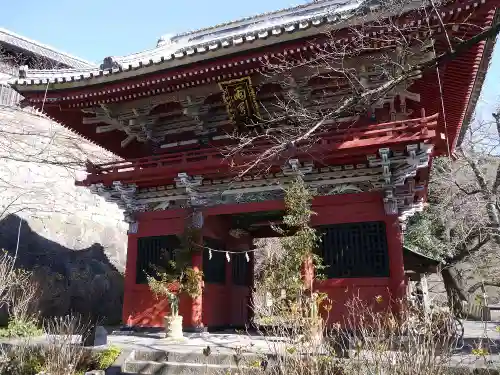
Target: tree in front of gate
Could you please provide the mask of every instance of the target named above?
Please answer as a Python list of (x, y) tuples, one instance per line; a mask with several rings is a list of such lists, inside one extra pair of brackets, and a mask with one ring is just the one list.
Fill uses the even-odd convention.
[(322, 306), (327, 305), (326, 294), (318, 293), (314, 290), (314, 279), (320, 277), (320, 271), (324, 268), (322, 259), (316, 252), (318, 243), (320, 239), (318, 231), (310, 226), (310, 220), (314, 213), (311, 208), (312, 195), (301, 177), (297, 176), (285, 190), (285, 212), (282, 223), (278, 225), (273, 225), (273, 229), (280, 236), (279, 245), (282, 255), (275, 253), (266, 258), (261, 266), (261, 273), (258, 289), (266, 291), (266, 298), (271, 300), (264, 309), (270, 311), (255, 311), (263, 325), (288, 325), (298, 321), (302, 322), (301, 326), (309, 338), (316, 337), (322, 334), (323, 324), (320, 312)]

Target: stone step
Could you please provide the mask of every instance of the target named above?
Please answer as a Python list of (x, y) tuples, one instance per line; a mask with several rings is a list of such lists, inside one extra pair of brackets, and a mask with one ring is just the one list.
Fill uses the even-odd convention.
[(168, 375), (173, 374), (180, 375), (184, 374), (195, 375), (202, 375), (239, 374), (243, 368), (245, 374), (254, 375), (263, 373), (261, 367), (248, 367), (240, 368), (230, 365), (207, 364), (195, 363), (173, 362), (135, 361), (127, 361), (122, 367), (121, 373), (125, 375)]
[(211, 353), (208, 356), (203, 353), (203, 348), (198, 348), (188, 351), (172, 351), (150, 350), (137, 350), (132, 353), (129, 360), (134, 361), (163, 362), (189, 363), (196, 364), (232, 365), (230, 366), (245, 365), (256, 366), (264, 360), (269, 361), (268, 356), (261, 355), (253, 353), (244, 353), (238, 356), (235, 352), (230, 350), (221, 352), (212, 349)]
[[(250, 366), (240, 366), (193, 363), (173, 362), (135, 361), (128, 361), (122, 367), (121, 374), (126, 375), (187, 375), (227, 375), (244, 373), (246, 375), (260, 375), (264, 372), (262, 368)], [(499, 369), (493, 364), (483, 364), (478, 366), (477, 363), (469, 364), (465, 363), (446, 364), (442, 369), (443, 375), (500, 375)], [(271, 366), (267, 368), (266, 373), (275, 373), (276, 367)]]

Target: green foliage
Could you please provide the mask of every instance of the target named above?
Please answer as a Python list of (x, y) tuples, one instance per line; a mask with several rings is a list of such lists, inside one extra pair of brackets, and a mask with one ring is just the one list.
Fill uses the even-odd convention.
[(476, 356), (484, 357), (488, 355), (489, 354), (487, 349), (483, 348), (475, 348), (473, 349), (472, 350), (472, 354)]
[(183, 271), (181, 278), (180, 289), (181, 293), (185, 293), (191, 297), (191, 298), (195, 298), (201, 295), (202, 292), (201, 287), (202, 279), (203, 275), (202, 272), (191, 267), (186, 267)]
[(8, 325), (6, 328), (0, 329), (0, 337), (9, 338), (15, 338), (32, 337), (39, 336), (43, 334), (43, 330), (39, 328), (37, 320), (33, 319), (17, 319), (11, 318), (8, 323)]
[(25, 345), (12, 346), (3, 353), (0, 353), (0, 374), (5, 375), (32, 375), (42, 372), (45, 366), (45, 360), (42, 347), (29, 345), (23, 344)]
[(111, 346), (101, 351), (87, 349), (83, 352), (81, 357), (76, 365), (76, 370), (75, 375), (82, 375), (89, 371), (96, 370), (105, 370), (112, 366), (121, 353), (121, 349), (115, 346), (111, 345)]
[(274, 296), (280, 295), (282, 289), (284, 289), (288, 298), (297, 296), (304, 287), (301, 277), (301, 271), (304, 260), (311, 258), (317, 270), (323, 269), (321, 258), (315, 252), (320, 238), (316, 230), (309, 226), (310, 218), (314, 213), (311, 209), (311, 204), (312, 196), (301, 178), (297, 178), (288, 188), (285, 195), (285, 207), (286, 213), (283, 219), (286, 229), (276, 227), (274, 228), (282, 237), (280, 241), (286, 255), (278, 261), (270, 264), (267, 270), (263, 287)]
[[(448, 182), (452, 172), (450, 161), (446, 158), (434, 158), (431, 174), (432, 178), (429, 184), (428, 199), (429, 204), (423, 212), (416, 214), (410, 218), (404, 236), (405, 244), (411, 248), (438, 259), (443, 259), (452, 253), (453, 242), (452, 238), (456, 231), (450, 231), (446, 226), (452, 223), (453, 212), (457, 207), (453, 207), (453, 200), (448, 199), (453, 195), (456, 199), (458, 204), (460, 197), (451, 191), (452, 184)], [(450, 213), (452, 217), (447, 217)]]
[(430, 206), (422, 213), (418, 213), (411, 218), (406, 229), (404, 239), (406, 245), (423, 253), (440, 259), (444, 258), (449, 253), (449, 245), (444, 238), (446, 229), (439, 221), (434, 219), (436, 214), (435, 208)]
[[(33, 375), (44, 371), (48, 371), (49, 358), (47, 349), (42, 346), (32, 345), (23, 342), (21, 345), (14, 345), (5, 348), (0, 353), (0, 374), (5, 375)], [(78, 360), (72, 371), (64, 372), (69, 374), (74, 373), (79, 375), (91, 370), (105, 370), (113, 364), (121, 353), (121, 349), (115, 346), (111, 346), (102, 351), (85, 350), (82, 355)], [(61, 352), (60, 355), (63, 355), (64, 348), (60, 347)]]
[[(406, 245), (427, 255), (452, 263), (458, 257), (466, 255), (472, 255), (468, 250), (476, 249), (476, 245), (488, 238), (491, 228), (486, 198), (470, 165), (462, 157), (454, 161), (444, 157), (434, 158), (428, 188), (428, 204), (424, 211), (410, 218), (405, 233), (405, 241)], [(495, 164), (488, 163), (491, 171), (483, 170), (484, 182), (489, 186), (493, 183), (494, 177)], [(481, 167), (484, 161), (480, 156), (476, 154), (478, 166)]]
[(148, 276), (148, 285), (155, 296), (160, 297), (166, 297), (170, 306), (170, 312), (172, 316), (178, 316), (179, 302), (180, 295), (184, 293), (188, 295), (192, 298), (195, 298), (202, 294), (201, 285), (203, 274), (201, 271), (193, 269), (192, 267), (186, 267), (178, 273), (168, 273), (164, 271), (157, 272), (157, 278)]
[(121, 349), (115, 346), (110, 346), (110, 347), (101, 352), (97, 354), (98, 364), (98, 369), (103, 370), (104, 370), (112, 366), (121, 353)]
[(156, 278), (154, 277), (148, 276), (147, 279), (149, 287), (152, 292), (157, 298), (162, 297), (166, 297), (168, 301), (170, 308), (170, 314), (177, 317), (179, 308), (179, 294), (178, 285), (176, 277), (166, 272), (159, 271)]
[(169, 259), (163, 267), (155, 267), (156, 271), (156, 277), (150, 276), (147, 277), (148, 284), (151, 291), (157, 298), (166, 297), (169, 303), (171, 316), (177, 316), (179, 311), (179, 300), (181, 294), (186, 294), (192, 298), (198, 297), (203, 292), (201, 287), (203, 275), (202, 271), (194, 269), (191, 265), (193, 253), (202, 250), (198, 248), (197, 242), (201, 237), (201, 230), (193, 227), (188, 223), (181, 237), (181, 248), (175, 251), (175, 261)]
[(194, 253), (198, 252), (203, 249), (199, 248), (198, 242), (202, 235), (201, 229), (193, 227), (189, 221), (190, 220), (186, 220), (184, 231), (181, 236), (181, 247), (180, 251), (176, 255), (176, 260), (180, 267), (185, 266), (191, 263), (191, 257)]

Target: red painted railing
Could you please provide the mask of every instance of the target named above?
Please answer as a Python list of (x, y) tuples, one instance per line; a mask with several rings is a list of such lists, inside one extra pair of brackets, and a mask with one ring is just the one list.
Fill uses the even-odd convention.
[[(261, 154), (270, 147), (270, 143), (262, 143), (229, 158), (225, 157), (220, 149), (212, 148), (168, 154), (157, 155), (124, 161), (112, 162), (96, 165), (91, 164), (87, 165), (88, 179), (78, 184), (87, 185), (93, 183), (108, 181), (111, 176), (119, 180), (122, 175), (132, 171), (136, 177), (143, 173), (151, 174), (152, 169), (164, 168), (187, 171), (194, 169), (202, 170), (206, 167), (219, 167), (225, 165), (231, 167), (241, 165)], [(336, 150), (377, 145), (381, 146), (385, 142), (405, 142), (413, 140), (431, 139), (435, 136), (438, 114), (426, 117), (423, 112), (424, 117), (380, 124), (373, 124), (361, 127), (354, 127), (347, 129), (339, 129), (321, 134), (316, 148), (318, 152), (332, 151)], [(314, 152), (314, 148), (309, 147), (307, 151), (302, 153), (309, 155)], [(296, 156), (300, 156), (301, 152), (300, 144), (297, 144)]]

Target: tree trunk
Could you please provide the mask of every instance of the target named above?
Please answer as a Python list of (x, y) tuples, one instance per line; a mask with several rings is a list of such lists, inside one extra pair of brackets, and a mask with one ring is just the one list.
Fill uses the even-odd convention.
[(500, 282), (486, 281), (482, 281), (484, 282), (479, 282), (475, 284), (468, 289), (468, 293), (470, 294), (474, 293), (477, 289), (481, 288), (484, 294), (484, 286), (500, 287)]
[(458, 274), (457, 270), (453, 267), (450, 267), (441, 269), (441, 273), (448, 298), (448, 302), (450, 309), (452, 313), (458, 316), (463, 316), (463, 307), (462, 302), (467, 300), (467, 295)]

